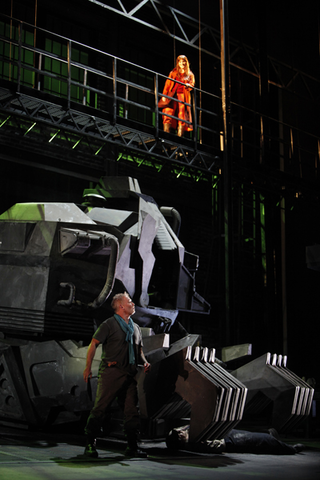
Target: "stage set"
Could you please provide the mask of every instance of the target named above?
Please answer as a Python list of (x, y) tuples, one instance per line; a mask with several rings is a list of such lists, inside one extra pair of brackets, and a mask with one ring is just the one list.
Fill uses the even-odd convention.
[[(196, 255), (186, 252), (178, 237), (180, 222), (179, 213), (169, 208), (160, 209), (152, 198), (143, 194), (136, 179), (128, 177), (101, 178), (97, 187), (83, 191), (84, 204), (42, 203), (17, 204), (0, 216), (1, 246), (1, 277), (6, 279), (1, 288), (1, 371), (0, 410), (2, 429), (1, 442), (2, 468), (7, 476), (20, 469), (24, 476), (31, 469), (36, 469), (41, 478), (47, 477), (43, 468), (65, 470), (64, 475), (91, 467), (90, 474), (98, 479), (105, 467), (121, 478), (138, 475), (147, 478), (175, 475), (196, 475), (203, 479), (210, 469), (240, 476), (255, 471), (264, 478), (269, 452), (246, 448), (240, 453), (204, 449), (212, 441), (227, 438), (234, 429), (263, 433), (276, 432), (277, 437), (293, 445), (299, 443), (291, 432), (307, 433), (310, 413), (314, 404), (314, 388), (288, 368), (286, 356), (268, 353), (251, 360), (251, 344), (245, 344), (221, 349), (222, 359), (217, 358), (215, 349), (204, 346), (200, 335), (188, 334), (177, 319), (179, 311), (210, 313), (210, 305), (195, 290), (195, 276), (199, 259)], [(143, 334), (144, 352), (152, 368), (146, 375), (141, 368), (137, 378), (141, 421), (140, 443), (147, 456), (145, 460), (123, 457), (122, 413), (115, 401), (97, 441), (100, 459), (88, 459), (83, 454), (83, 423), (94, 402), (101, 349), (94, 361), (93, 377), (87, 387), (82, 377), (88, 345), (97, 326), (110, 315), (110, 301), (115, 293), (127, 291), (137, 304), (133, 320), (140, 325)], [(287, 468), (291, 479), (301, 471), (319, 472), (316, 466), (319, 455), (316, 442), (307, 441), (297, 451), (285, 455), (276, 450), (271, 452), (275, 478)], [(176, 451), (165, 440), (171, 431), (185, 425), (189, 425), (189, 440)], [(236, 358), (244, 358), (243, 365), (233, 371), (228, 365)], [(123, 464), (131, 465), (130, 471), (122, 472)]]

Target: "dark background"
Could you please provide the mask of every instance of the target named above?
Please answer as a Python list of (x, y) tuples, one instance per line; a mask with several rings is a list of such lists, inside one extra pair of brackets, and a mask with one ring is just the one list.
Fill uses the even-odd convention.
[[(202, 333), (204, 346), (222, 348), (228, 338), (234, 343), (252, 342), (254, 358), (268, 351), (283, 354), (281, 269), (280, 264), (280, 197), (271, 175), (267, 188), (261, 190), (266, 199), (266, 231), (268, 246), (268, 283), (264, 284), (259, 262), (249, 253), (248, 258), (238, 246), (240, 242), (237, 231), (239, 176), (234, 182), (234, 318), (226, 333), (225, 316), (223, 230), (223, 210), (222, 193), (218, 188), (218, 200), (214, 200), (214, 191), (209, 178), (196, 181), (189, 177), (177, 177), (164, 167), (159, 173), (144, 166), (140, 168), (123, 163), (106, 163), (105, 172), (68, 163), (58, 173), (45, 168), (45, 160), (34, 154), (19, 150), (19, 145), (14, 152), (2, 151), (0, 163), (1, 173), (0, 198), (2, 212), (16, 202), (49, 201), (82, 203), (82, 191), (103, 175), (127, 175), (138, 178), (142, 192), (152, 196), (160, 206), (172, 206), (178, 210), (182, 218), (180, 238), (187, 251), (200, 255), (200, 264), (197, 276), (197, 290), (212, 306), (210, 316), (181, 314), (178, 318), (190, 333)], [(104, 9), (85, 0), (51, 1), (39, 0), (37, 4), (37, 25), (165, 75), (172, 69), (177, 55), (184, 54), (189, 58), (197, 82), (202, 81), (202, 89), (220, 95), (220, 58), (205, 54), (208, 38), (203, 40), (201, 60), (197, 49), (173, 39), (163, 32), (158, 32)], [(288, 323), (288, 367), (301, 376), (317, 378), (319, 369), (318, 352), (319, 298), (320, 272), (307, 268), (305, 254), (306, 246), (320, 243), (320, 212), (318, 198), (313, 192), (313, 185), (319, 185), (317, 176), (311, 179), (313, 193), (289, 197), (287, 201), (285, 231), (287, 313)], [(244, 1), (230, 0), (229, 5), (229, 23), (230, 43), (248, 44), (262, 58), (267, 55), (285, 63), (290, 68), (298, 69), (319, 81), (319, 1), (306, 1), (298, 5), (285, 1)], [(319, 92), (316, 101), (306, 102), (304, 95), (290, 93), (284, 85), (282, 90), (284, 101), (284, 122), (319, 136)], [(231, 98), (251, 108), (258, 108), (259, 104), (257, 81), (244, 75), (231, 74)], [(15, 17), (33, 24), (35, 2), (31, 0), (18, 1), (2, 0), (1, 11)], [(200, 1), (201, 21), (219, 30), (219, 1)], [(199, 2), (173, 2), (165, 2), (195, 18), (199, 16)], [(272, 117), (278, 114), (278, 89), (270, 85), (265, 106)], [(250, 198), (252, 193), (244, 179), (245, 190)], [(319, 165), (319, 153), (314, 163)], [(301, 80), (301, 93), (305, 87)], [(129, 5), (137, 2), (123, 2)]]

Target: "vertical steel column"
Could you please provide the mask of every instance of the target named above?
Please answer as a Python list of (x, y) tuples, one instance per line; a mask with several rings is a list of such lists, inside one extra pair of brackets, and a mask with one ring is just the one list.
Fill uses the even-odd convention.
[(113, 120), (114, 124), (116, 123), (117, 115), (117, 60), (115, 57), (113, 60)]
[(232, 231), (233, 233), (232, 218), (232, 172), (231, 149), (230, 124), (230, 102), (229, 79), (229, 39), (228, 16), (228, 0), (220, 0), (220, 29), (221, 51), (221, 82), (222, 102), (223, 124), (223, 174), (224, 198), (223, 202), (224, 210), (224, 223), (225, 279), (225, 294), (226, 336), (225, 341), (228, 346), (233, 339), (232, 334), (234, 335), (233, 309), (233, 250)]
[[(286, 226), (285, 228), (286, 220), (286, 209), (285, 196), (283, 195), (280, 201), (280, 221), (281, 243), (281, 280), (282, 302), (282, 316), (283, 354), (288, 355), (288, 329), (287, 306), (287, 293), (286, 270)], [(279, 146), (280, 168), (280, 172), (285, 172), (284, 134), (283, 115), (283, 107), (282, 90), (278, 89), (279, 117)]]
[(160, 137), (159, 136), (159, 114), (158, 103), (159, 99), (158, 95), (159, 89), (159, 85), (158, 74), (155, 74), (154, 81), (155, 100), (155, 120), (156, 138)]
[(87, 104), (87, 88), (86, 90), (87, 82), (87, 73), (88, 73), (87, 69), (84, 69), (84, 75), (83, 84), (84, 88), (83, 89), (82, 95), (83, 101), (82, 99), (82, 104), (85, 105)]
[[(22, 43), (23, 27), (23, 23), (21, 22), (19, 22), (19, 35), (18, 58), (18, 71), (17, 86), (17, 90), (20, 94), (21, 87), (21, 83), (22, 57)], [(12, 70), (13, 74), (14, 76), (14, 70)]]
[[(192, 100), (193, 114), (193, 135), (194, 148), (196, 152), (197, 150), (197, 138), (198, 132), (197, 113), (198, 110), (197, 105), (196, 92), (197, 91), (193, 90)], [(200, 112), (202, 111), (200, 110), (199, 110)]]
[[(34, 38), (33, 45), (35, 49), (37, 47), (36, 42), (37, 44), (37, 10), (38, 6), (37, 4), (37, 0), (35, 0), (35, 7), (34, 26)], [(37, 53), (33, 52), (33, 66), (35, 70), (36, 68), (36, 54)], [(33, 79), (34, 77), (33, 84), (33, 88), (37, 87), (36, 86), (36, 75), (34, 71), (33, 74)], [(39, 83), (38, 81), (37, 83)]]
[(70, 109), (71, 103), (71, 48), (72, 48), (71, 44), (71, 40), (69, 40), (67, 46), (67, 53), (68, 71), (67, 90), (67, 98), (68, 110)]
[[(198, 6), (199, 28), (199, 120), (198, 124), (202, 127), (202, 60), (201, 56), (202, 52), (201, 37), (201, 0), (198, 0)], [(199, 143), (202, 144), (202, 130), (203, 129), (199, 128)], [(195, 141), (196, 141), (197, 135), (196, 133), (195, 137)]]

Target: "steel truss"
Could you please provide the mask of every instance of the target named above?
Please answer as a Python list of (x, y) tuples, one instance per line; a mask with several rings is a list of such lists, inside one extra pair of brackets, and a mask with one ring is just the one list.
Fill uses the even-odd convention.
[[(218, 152), (201, 151), (201, 143), (198, 150), (194, 150), (194, 142), (161, 132), (160, 138), (132, 127), (129, 122), (125, 125), (92, 115), (83, 111), (69, 109), (65, 106), (22, 93), (12, 94), (9, 90), (0, 87), (0, 144), (10, 149), (17, 149), (44, 157), (53, 158), (56, 168), (60, 160), (62, 170), (66, 170), (66, 164), (75, 164), (91, 171), (96, 170), (98, 176), (106, 169), (106, 162), (127, 162), (139, 167), (143, 165), (154, 168), (158, 173), (164, 168), (179, 177), (187, 175), (195, 180), (219, 178), (223, 170), (222, 161)], [(283, 187), (286, 186), (285, 194), (291, 197), (298, 191), (311, 199), (317, 198), (318, 181), (307, 181), (274, 168), (249, 168), (238, 158), (233, 167), (233, 178), (235, 182), (243, 182), (249, 186), (259, 188), (263, 191), (275, 193), (278, 198), (284, 195)]]
[[(194, 142), (187, 139), (181, 139), (174, 135), (167, 135), (162, 132), (162, 136), (158, 137), (151, 133), (147, 133), (132, 127), (129, 122), (122, 124), (86, 113), (22, 93), (13, 94), (5, 88), (0, 88), (0, 109), (1, 119), (0, 138), (1, 144), (16, 146), (18, 133), (20, 147), (31, 152), (37, 151), (42, 154), (58, 156), (65, 161), (71, 161), (86, 167), (102, 169), (106, 159), (117, 160), (117, 159), (134, 161), (140, 165), (144, 163), (152, 164), (159, 172), (165, 163), (170, 163), (180, 175), (185, 170), (198, 177), (207, 174), (212, 175), (219, 174), (220, 166), (219, 157), (213, 153), (194, 149)], [(76, 155), (69, 157), (68, 153), (74, 151)]]
[[(182, 139), (174, 135), (165, 134), (159, 127), (157, 104), (159, 74), (147, 71), (135, 64), (134, 69), (142, 69), (143, 73), (154, 76), (155, 89), (142, 85), (136, 84), (121, 76), (122, 68), (117, 67), (121, 62), (130, 67), (129, 63), (82, 45), (82, 49), (101, 55), (102, 59), (109, 63), (113, 62), (113, 72), (104, 73), (96, 70), (91, 66), (72, 61), (72, 48), (81, 48), (77, 43), (53, 33), (45, 32), (65, 45), (69, 54), (67, 58), (54, 56), (55, 61), (68, 66), (68, 77), (59, 76), (58, 80), (68, 86), (66, 99), (42, 92), (40, 81), (38, 89), (23, 87), (19, 73), (17, 86), (13, 83), (4, 82), (0, 92), (0, 136), (1, 144), (31, 152), (37, 151), (43, 155), (86, 167), (90, 166), (100, 171), (105, 169), (106, 161), (127, 160), (138, 165), (152, 165), (158, 172), (165, 166), (178, 175), (188, 172), (196, 178), (219, 175), (221, 171), (220, 149), (218, 143), (221, 139), (215, 106), (222, 100), (211, 94), (207, 94), (206, 101), (207, 110), (198, 107), (196, 100), (198, 95), (207, 93), (195, 88), (194, 103), (194, 121), (200, 113), (207, 116), (201, 125), (195, 125), (193, 140)], [(233, 124), (235, 131), (232, 137), (235, 166), (233, 177), (243, 167), (243, 158), (249, 159), (253, 167), (264, 152), (266, 141), (279, 144), (272, 152), (278, 158), (281, 148), (289, 150), (282, 155), (291, 161), (293, 146), (300, 151), (307, 159), (306, 165), (313, 163), (312, 169), (316, 172), (319, 159), (316, 138), (309, 139), (312, 143), (312, 152), (303, 152), (299, 146), (299, 135), (294, 132), (290, 126), (272, 121), (276, 133), (276, 138), (268, 138), (261, 126), (261, 122), (272, 120), (255, 111), (251, 111), (233, 103), (233, 113), (238, 111), (241, 124)], [(53, 58), (53, 53), (23, 43), (22, 29), (33, 31), (35, 27), (23, 23), (19, 29), (20, 33), (19, 40), (4, 38), (18, 49), (17, 59), (3, 57), (4, 61), (22, 71), (34, 72), (40, 79), (52, 77), (52, 73), (43, 69), (43, 58)], [(83, 103), (76, 104), (70, 95), (71, 85), (86, 93), (97, 93), (102, 102), (112, 100), (112, 109), (95, 110)], [(124, 110), (131, 105), (148, 113), (155, 112), (155, 126), (140, 123), (134, 120), (134, 115), (127, 119), (126, 112), (122, 118), (116, 107), (120, 103), (124, 106)], [(152, 96), (151, 106), (130, 99), (129, 90), (142, 91)], [(109, 83), (107, 88), (101, 89), (86, 82), (88, 72), (93, 76)], [(25, 51), (33, 52), (42, 67), (36, 68), (23, 61)], [(260, 165), (263, 175), (279, 175), (283, 180), (283, 174), (274, 173), (280, 168), (278, 164), (274, 163), (271, 172)], [(70, 74), (73, 68), (83, 72), (83, 82), (73, 80)], [(206, 137), (207, 144), (197, 141), (196, 134), (199, 128)], [(276, 140), (279, 128), (285, 129), (286, 138)], [(191, 23), (191, 18), (180, 12), (185, 21)], [(252, 70), (258, 75), (258, 70), (251, 61)], [(250, 60), (250, 50), (246, 49), (247, 54), (246, 58)], [(139, 3), (142, 9), (148, 2)], [(112, 91), (109, 85), (113, 85), (113, 94), (105, 93)], [(191, 39), (187, 35), (183, 35), (186, 41)], [(287, 139), (290, 129), (290, 146)], [(297, 174), (288, 169), (287, 173)], [(151, 2), (154, 7), (159, 2)], [(258, 182), (263, 184), (263, 178)]]
[[(91, 3), (136, 22), (144, 26), (167, 35), (175, 40), (194, 48), (214, 58), (220, 64), (221, 47), (219, 30), (207, 24), (200, 18), (196, 18), (158, 0), (142, 0), (136, 4), (134, 8), (126, 8), (123, 1), (117, 0), (111, 1), (87, 0)], [(320, 101), (320, 80), (311, 76), (292, 66), (269, 56), (267, 58), (269, 75), (268, 83), (277, 87), (302, 96), (310, 101)], [(238, 40), (229, 38), (230, 66), (243, 71), (255, 77), (260, 78), (260, 58), (255, 49)], [(217, 11), (220, 4), (217, 0)]]

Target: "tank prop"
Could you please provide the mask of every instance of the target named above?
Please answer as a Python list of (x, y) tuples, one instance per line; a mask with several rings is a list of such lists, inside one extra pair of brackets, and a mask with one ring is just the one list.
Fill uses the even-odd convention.
[(34, 203), (16, 204), (0, 216), (0, 421), (32, 425), (40, 425), (78, 418), (91, 407), (95, 386), (94, 380), (89, 393), (82, 378), (87, 346), (97, 325), (111, 314), (109, 297), (118, 292), (128, 291), (136, 303), (135, 321), (143, 327), (151, 328), (153, 333), (170, 331), (179, 313), (183, 311), (200, 314), (208, 314), (211, 306), (196, 292), (195, 277), (199, 261), (198, 256), (187, 252), (177, 236), (180, 226), (180, 216), (174, 209), (167, 207), (159, 209), (153, 198), (141, 193), (138, 181), (129, 177), (108, 177), (101, 180), (96, 188), (84, 190), (85, 205), (69, 203)]
[[(269, 361), (269, 354), (230, 374), (214, 352), (202, 346), (200, 336), (187, 335), (170, 345), (170, 333), (180, 311), (208, 315), (211, 306), (196, 292), (195, 279), (199, 257), (187, 252), (178, 238), (181, 218), (171, 207), (159, 208), (151, 197), (141, 193), (138, 181), (129, 177), (109, 177), (101, 179), (98, 186), (84, 191), (85, 205), (78, 206), (72, 203), (39, 203), (17, 204), (0, 216), (0, 422), (26, 426), (37, 426), (79, 419), (91, 409), (95, 394), (100, 352), (96, 355), (93, 366), (94, 375), (88, 390), (82, 376), (88, 344), (97, 325), (110, 315), (109, 297), (126, 289), (136, 303), (135, 321), (144, 329), (145, 351), (153, 366), (149, 375), (140, 374), (139, 383), (140, 409), (150, 436), (156, 439), (175, 423), (189, 418), (191, 441), (200, 441), (222, 437), (240, 422), (244, 412), (251, 410), (258, 411), (261, 397), (266, 404), (274, 403), (273, 424), (285, 430), (292, 428), (310, 412), (313, 390), (278, 361)], [(223, 360), (227, 361), (251, 353), (251, 344), (222, 349)]]

